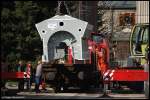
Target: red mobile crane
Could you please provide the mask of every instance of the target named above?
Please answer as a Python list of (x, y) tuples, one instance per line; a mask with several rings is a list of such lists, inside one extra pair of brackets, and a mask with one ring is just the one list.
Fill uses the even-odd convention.
[(131, 70), (132, 67), (136, 68), (135, 67), (135, 66), (122, 67), (116, 66), (115, 68), (111, 68), (109, 65), (109, 47), (108, 40), (101, 34), (92, 33), (91, 35), (92, 39), (90, 40), (89, 41), (89, 47), (92, 55), (92, 53), (95, 53), (96, 55), (96, 65), (99, 71), (99, 72), (102, 76), (104, 87), (104, 93), (106, 93), (106, 91), (108, 87), (107, 87), (110, 82), (123, 81), (133, 82), (134, 81), (144, 81), (148, 80), (148, 72), (144, 72), (144, 69), (140, 70), (139, 71), (140, 67), (144, 67), (142, 66), (140, 66), (138, 70), (138, 67), (137, 69), (133, 69)]

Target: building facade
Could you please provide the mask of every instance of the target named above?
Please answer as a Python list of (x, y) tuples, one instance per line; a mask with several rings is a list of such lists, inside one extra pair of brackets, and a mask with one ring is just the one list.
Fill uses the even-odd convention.
[(136, 4), (136, 10), (137, 8), (136, 13), (136, 23), (149, 23), (149, 1), (137, 1)]
[[(101, 16), (100, 16), (101, 18), (99, 22), (103, 22), (102, 23), (99, 27), (100, 32), (104, 33), (104, 32), (109, 34), (111, 36), (110, 40), (109, 40), (111, 44), (110, 43), (111, 55), (111, 64), (112, 66), (115, 61), (115, 64), (122, 66), (127, 66), (127, 59), (129, 55), (129, 38), (131, 31), (131, 30), (135, 23), (136, 7), (136, 1), (110, 1), (109, 4), (106, 9), (100, 7), (100, 11), (101, 9), (105, 10), (105, 13)], [(105, 29), (103, 30), (101, 32), (101, 29)]]

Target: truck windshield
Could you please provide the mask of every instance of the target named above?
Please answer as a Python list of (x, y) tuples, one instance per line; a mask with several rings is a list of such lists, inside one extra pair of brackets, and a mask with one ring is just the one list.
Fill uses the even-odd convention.
[(140, 37), (142, 37), (140, 35), (141, 31), (141, 27), (137, 26), (136, 26), (134, 30), (132, 39), (133, 43), (138, 43), (136, 42), (140, 41)]

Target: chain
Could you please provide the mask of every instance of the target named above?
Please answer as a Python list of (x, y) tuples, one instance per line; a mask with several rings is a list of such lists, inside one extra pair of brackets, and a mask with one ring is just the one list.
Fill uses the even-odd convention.
[(58, 1), (58, 5), (56, 13), (56, 15), (61, 15), (60, 9), (62, 8), (60, 8), (62, 3), (63, 2), (65, 7), (66, 7), (67, 12), (70, 16), (70, 12), (68, 7), (65, 1)]
[(58, 1), (58, 5), (56, 13), (56, 15), (60, 15), (60, 8), (62, 1)]
[(68, 14), (70, 15), (70, 12), (68, 7), (65, 1), (64, 0), (64, 4), (66, 8)]

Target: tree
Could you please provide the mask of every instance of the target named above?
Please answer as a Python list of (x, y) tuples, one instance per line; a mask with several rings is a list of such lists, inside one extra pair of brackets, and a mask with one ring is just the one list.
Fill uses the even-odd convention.
[(111, 1), (99, 1), (98, 4), (98, 31), (99, 31), (105, 35), (106, 37), (110, 39), (112, 34), (111, 33), (112, 28), (111, 30), (112, 21), (111, 16), (112, 18), (111, 11)]
[(71, 14), (71, 16), (78, 18), (79, 18), (78, 14), (79, 16), (78, 12), (79, 14), (79, 1), (67, 1), (66, 3), (68, 6), (68, 8)]
[(37, 59), (41, 54), (42, 56), (42, 42), (38, 33), (35, 27), (35, 24), (46, 19), (51, 17), (54, 16), (55, 12), (54, 9), (56, 6), (56, 2), (52, 1), (43, 2), (41, 1), (36, 2), (34, 1), (12, 1), (10, 2), (6, 1), (2, 1), (1, 20), (1, 50), (2, 56), (1, 54), (2, 59), (5, 59), (10, 62), (15, 62), (15, 61), (20, 59), (25, 60), (29, 60), (33, 61)]

